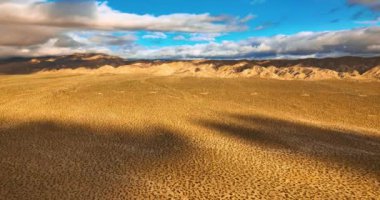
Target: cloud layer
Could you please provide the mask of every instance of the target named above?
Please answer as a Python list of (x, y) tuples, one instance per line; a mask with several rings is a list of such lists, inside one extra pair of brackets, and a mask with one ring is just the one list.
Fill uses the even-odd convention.
[[(209, 14), (191, 14), (181, 13), (157, 16), (149, 15), (139, 15), (131, 13), (125, 13), (115, 10), (108, 6), (107, 2), (99, 2), (91, 0), (62, 0), (50, 2), (43, 0), (0, 0), (0, 50), (14, 52), (16, 56), (27, 54), (18, 52), (28, 52), (24, 49), (35, 49), (39, 46), (46, 46), (51, 40), (57, 40), (57, 48), (68, 47), (68, 44), (73, 44), (75, 47), (80, 44), (67, 37), (67, 32), (80, 31), (137, 31), (141, 30), (146, 31), (156, 31), (160, 32), (164, 31), (208, 33), (221, 32), (240, 31), (247, 28), (240, 19), (223, 16), (212, 16)], [(104, 45), (108, 44), (115, 45), (124, 42), (125, 38), (103, 38), (92, 38), (97, 42), (104, 41)]]
[(237, 19), (231, 17), (221, 16), (212, 16), (208, 14), (183, 14), (185, 13), (156, 16), (150, 15), (140, 15), (120, 12), (109, 7), (106, 2), (100, 2), (85, 0), (64, 0), (53, 2), (17, 3), (17, 1), (7, 1), (0, 3), (0, 24), (51, 26), (49, 27), (68, 28), (95, 29), (102, 30), (136, 30), (159, 31), (205, 32), (224, 32), (244, 30), (246, 27)]
[(287, 58), (310, 57), (343, 56), (350, 55), (367, 56), (371, 56), (380, 54), (380, 27), (367, 28), (339, 31), (317, 32), (303, 32), (292, 35), (279, 35), (272, 37), (256, 37), (236, 42), (226, 41), (219, 43), (212, 42), (206, 44), (186, 45), (153, 49), (126, 50), (124, 53), (128, 58), (143, 59), (196, 59), (200, 58), (221, 59), (240, 59), (263, 58)]
[[(116, 54), (127, 58), (138, 59), (196, 59), (200, 58), (221, 59), (317, 57), (351, 55), (368, 56), (380, 54), (380, 28), (373, 26), (379, 23), (379, 19), (357, 22), (372, 27), (339, 31), (311, 32), (303, 32), (291, 35), (280, 35), (269, 37), (255, 37), (238, 41), (228, 41), (216, 42), (229, 32), (242, 31), (247, 28), (246, 23), (257, 16), (251, 14), (242, 18), (227, 16), (213, 16), (209, 14), (198, 14), (178, 13), (156, 16), (147, 14), (143, 15), (122, 12), (109, 7), (106, 1), (102, 2), (91, 0), (58, 0), (54, 1), (40, 0), (0, 0), (0, 57), (57, 55), (74, 53), (97, 52)], [(181, 45), (156, 48), (140, 46), (138, 40), (172, 40), (178, 42), (192, 43), (192, 45)], [(380, 3), (376, 0), (347, 0), (348, 5), (363, 5), (375, 12), (380, 11)], [(269, 22), (256, 26), (256, 30), (265, 29), (281, 22)], [(138, 36), (137, 31), (144, 31), (140, 39)], [(265, 1), (254, 1), (259, 4)]]
[(366, 6), (370, 8), (375, 11), (380, 11), (380, 1), (378, 0), (347, 0), (348, 4), (351, 5), (361, 5)]

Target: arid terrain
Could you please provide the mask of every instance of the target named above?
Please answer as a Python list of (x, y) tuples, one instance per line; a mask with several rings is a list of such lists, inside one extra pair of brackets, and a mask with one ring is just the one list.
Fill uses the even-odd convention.
[[(317, 61), (258, 61), (125, 61), (115, 57), (107, 58), (73, 55), (60, 63), (59, 58), (18, 59), (2, 61), (0, 67), (0, 199), (224, 199), (380, 199), (380, 105), (379, 58), (346, 58)], [(340, 67), (333, 68), (339, 60)]]
[(310, 59), (288, 60), (206, 60), (172, 61), (158, 60), (154, 61), (146, 60), (125, 60), (119, 57), (102, 54), (75, 54), (67, 56), (56, 56), (33, 58), (12, 58), (0, 61), (0, 74), (28, 74), (35, 73), (92, 74), (102, 74), (106, 73), (115, 74), (144, 74), (150, 76), (169, 76), (192, 77), (212, 77), (225, 78), (248, 77), (272, 79), (285, 80), (359, 80), (367, 80), (376, 81), (380, 80), (380, 57), (371, 57), (367, 58), (357, 57), (326, 58), (320, 59), (308, 58)]

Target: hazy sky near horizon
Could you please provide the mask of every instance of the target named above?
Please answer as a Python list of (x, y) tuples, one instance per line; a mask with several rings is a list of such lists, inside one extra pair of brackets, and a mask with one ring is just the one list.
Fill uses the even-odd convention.
[(142, 1), (130, 0), (110, 0), (106, 1), (78, 0), (0, 0), (0, 57), (58, 55), (75, 53), (98, 52), (112, 54), (132, 59), (197, 59), (201, 58), (220, 59), (300, 58), (309, 57), (360, 56), (369, 56), (380, 55), (380, 0), (223, 0), (146, 0)]

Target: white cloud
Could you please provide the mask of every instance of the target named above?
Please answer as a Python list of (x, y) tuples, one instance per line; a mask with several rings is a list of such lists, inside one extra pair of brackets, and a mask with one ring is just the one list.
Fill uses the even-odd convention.
[[(125, 13), (114, 9), (108, 6), (107, 1), (81, 0), (61, 0), (57, 1), (37, 0), (0, 0), (0, 47), (2, 50), (6, 49), (18, 55), (29, 53), (31, 55), (42, 53), (37, 48), (53, 40), (58, 40), (54, 43), (59, 47), (51, 52), (55, 52), (59, 49), (66, 52), (63, 47), (67, 48), (71, 45), (76, 48), (80, 45), (85, 45), (83, 48), (93, 45), (116, 45), (133, 43), (134, 39), (130, 36), (110, 35), (96, 35), (91, 38), (81, 37), (71, 33), (83, 31), (99, 33), (101, 31), (115, 32), (116, 31), (135, 31), (170, 32), (209, 33), (237, 31), (243, 30), (247, 28), (239, 18), (235, 18), (223, 16), (213, 16), (207, 13), (203, 14), (194, 14), (178, 13), (158, 16), (150, 15), (141, 15), (130, 13)], [(147, 38), (166, 38), (167, 36), (163, 33), (155, 33), (145, 36)], [(0, 57), (10, 55), (1, 50)], [(18, 51), (21, 49), (29, 49), (29, 51)]]
[(54, 44), (59, 40), (57, 39), (50, 39), (45, 43), (43, 44), (26, 47), (3, 46), (0, 46), (0, 55), (3, 57), (25, 56), (27, 57), (29, 56), (33, 57), (34, 56), (39, 56), (58, 55), (62, 55), (76, 53), (83, 53), (88, 51), (86, 50), (77, 48), (77, 49), (71, 48), (73, 47), (58, 47)]
[[(255, 37), (235, 42), (234, 41), (212, 42), (200, 44), (190, 45), (171, 46), (154, 49), (136, 45), (132, 42), (118, 50), (111, 49), (106, 45), (100, 45), (104, 42), (93, 40), (104, 40), (97, 38), (102, 36), (108, 40), (113, 36), (102, 33), (77, 33), (75, 32), (68, 34), (71, 39), (61, 37), (48, 40), (46, 43), (39, 45), (34, 45), (26, 47), (0, 46), (0, 55), (7, 56), (32, 56), (68, 54), (78, 52), (98, 52), (118, 54), (127, 58), (138, 59), (195, 59), (199, 58), (220, 59), (273, 58), (294, 58), (317, 57), (344, 56), (352, 55), (363, 56), (371, 56), (380, 54), (380, 27), (371, 27), (367, 28), (338, 31), (312, 32), (303, 32), (292, 35), (279, 35), (271, 37)], [(59, 40), (63, 40), (62, 44), (69, 44), (67, 45), (57, 45)], [(83, 44), (79, 46), (72, 45), (77, 42)], [(133, 40), (125, 39), (129, 41)], [(99, 43), (99, 45), (94, 44)]]
[(211, 42), (206, 44), (186, 45), (159, 48), (155, 49), (147, 49), (141, 48), (132, 52), (127, 50), (124, 53), (125, 57), (131, 58), (150, 59), (195, 59), (199, 58), (222, 59), (264, 58), (286, 58), (339, 56), (353, 55), (364, 56), (376, 55), (380, 54), (380, 27), (367, 28), (338, 31), (314, 32), (303, 32), (292, 35), (279, 35), (271, 37), (256, 37), (236, 42), (228, 41), (224, 41), (220, 43)]
[[(222, 16), (213, 16), (209, 14), (174, 14), (157, 16), (151, 15), (139, 15), (131, 13), (124, 13), (113, 9), (105, 2), (99, 2), (87, 0), (62, 0), (58, 1), (34, 0), (0, 0), (0, 57), (11, 56), (34, 56), (64, 54), (79, 52), (94, 52), (117, 53), (129, 58), (153, 59), (160, 58), (178, 59), (205, 58), (218, 58), (227, 59), (250, 58), (308, 57), (314, 56), (359, 55), (380, 55), (380, 27), (375, 27), (341, 31), (307, 32), (291, 35), (279, 35), (271, 37), (257, 37), (235, 42), (231, 41), (215, 42), (216, 38), (227, 32), (243, 30), (247, 27), (243, 24), (252, 19), (255, 15), (249, 15), (244, 18), (234, 18)], [(142, 30), (150, 32), (142, 37), (153, 39), (164, 39), (168, 37), (164, 32), (187, 32), (173, 37), (174, 40), (202, 41), (207, 43), (192, 45), (171, 46), (153, 49), (148, 49), (135, 43), (136, 37), (128, 31)], [(352, 5), (362, 4), (376, 10), (378, 1), (368, 0), (346, 0)], [(372, 24), (379, 23), (379, 19), (371, 21), (362, 21), (357, 23)], [(119, 52), (118, 48), (124, 48)], [(261, 29), (265, 27), (256, 27)]]
[[(116, 42), (112, 38), (117, 36), (101, 32), (99, 33), (87, 32), (74, 32), (49, 40), (42, 44), (24, 47), (8, 46), (0, 46), (0, 55), (5, 56), (32, 56), (68, 54), (78, 52), (98, 52), (116, 54), (127, 58), (136, 59), (197, 59), (201, 58), (218, 59), (239, 59), (262, 58), (294, 58), (317, 57), (352, 56), (372, 56), (380, 54), (380, 27), (371, 27), (358, 29), (337, 31), (313, 32), (303, 32), (292, 35), (279, 35), (271, 37), (253, 37), (245, 40), (237, 41), (210, 42), (201, 44), (190, 45), (170, 46), (158, 48), (145, 48), (134, 43), (133, 38), (134, 36), (127, 33), (124, 36), (124, 40), (121, 41), (124, 45), (117, 49), (110, 49), (108, 44)], [(82, 45), (75, 45), (78, 43)]]
[(4, 25), (0, 23), (0, 46), (25, 46), (44, 43), (50, 39), (57, 36), (61, 31), (61, 29), (55, 28), (46, 28), (41, 26), (25, 25), (22, 26), (9, 24)]
[(210, 42), (215, 41), (216, 38), (222, 35), (221, 33), (192, 33), (194, 34), (190, 34), (190, 38), (187, 40), (192, 41), (206, 41)]
[(160, 32), (152, 32), (154, 33), (147, 34), (142, 36), (142, 38), (147, 39), (166, 39), (167, 37), (168, 36), (164, 33)]
[(360, 21), (356, 21), (356, 23), (361, 24), (371, 25), (375, 25), (380, 23), (380, 17), (377, 18), (373, 20)]
[(256, 30), (264, 30), (266, 27), (263, 25), (258, 25), (260, 26), (256, 26), (255, 29)]
[(136, 49), (136, 45), (135, 42), (137, 38), (131, 33), (125, 33), (121, 32), (117, 33), (113, 33), (98, 31), (84, 31), (80, 32), (71, 32), (64, 34), (58, 35), (48, 40), (44, 43), (26, 46), (0, 46), (0, 57), (9, 57), (20, 56), (31, 57), (38, 56), (59, 55), (63, 55), (75, 53), (102, 53), (113, 54), (115, 50), (111, 47), (122, 48), (132, 48)]
[(238, 19), (222, 16), (212, 16), (209, 14), (188, 14), (182, 13), (158, 16), (150, 15), (140, 15), (129, 13), (125, 13), (115, 10), (108, 6), (107, 2), (83, 1), (67, 1), (35, 3), (26, 3), (22, 4), (11, 1), (0, 4), (0, 24), (25, 25), (35, 25), (56, 27), (65, 28), (81, 28), (111, 30), (137, 30), (160, 31), (202, 32), (224, 32), (244, 30), (246, 27), (240, 23)]
[(178, 35), (174, 37), (173, 36), (173, 40), (186, 40), (186, 37), (182, 35)]
[(216, 38), (221, 36), (224, 34), (220, 33), (191, 33), (186, 35), (188, 36), (186, 37), (183, 35), (178, 35), (174, 37), (173, 36), (173, 40), (191, 41), (194, 42), (211, 42), (215, 41)]
[(93, 35), (87, 38), (88, 40), (90, 45), (97, 45), (116, 46), (121, 46), (130, 44), (134, 43), (137, 39), (136, 35), (130, 34), (115, 35), (115, 33), (111, 34), (102, 32), (97, 34), (91, 34)]
[(380, 11), (380, 1), (378, 0), (347, 0), (347, 3), (350, 5), (361, 5), (366, 6), (373, 10), (374, 11)]
[(247, 16), (241, 19), (240, 18), (240, 22), (245, 23), (250, 21), (251, 20), (256, 18), (257, 16), (252, 14), (248, 14)]

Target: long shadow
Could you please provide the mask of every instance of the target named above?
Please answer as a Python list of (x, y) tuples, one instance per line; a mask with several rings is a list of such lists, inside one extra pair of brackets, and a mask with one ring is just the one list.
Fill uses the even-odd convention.
[(119, 129), (107, 127), (93, 128), (81, 124), (61, 123), (54, 121), (35, 121), (13, 125), (0, 122), (0, 197), (6, 199), (112, 199), (116, 198), (129, 199), (137, 196), (150, 195), (146, 180), (153, 177), (150, 172), (157, 170), (163, 170), (174, 163), (186, 162), (186, 155), (192, 152), (192, 146), (181, 134), (160, 126), (152, 126), (142, 129)]
[(281, 150), (285, 150), (292, 154), (302, 154), (326, 162), (338, 164), (344, 167), (349, 167), (374, 174), (380, 178), (380, 136), (376, 135), (365, 135), (360, 133), (349, 131), (340, 131), (322, 128), (314, 126), (284, 120), (276, 119), (255, 115), (229, 114), (223, 114), (223, 121), (211, 120), (196, 120), (195, 123), (202, 126), (234, 138), (260, 147)]

